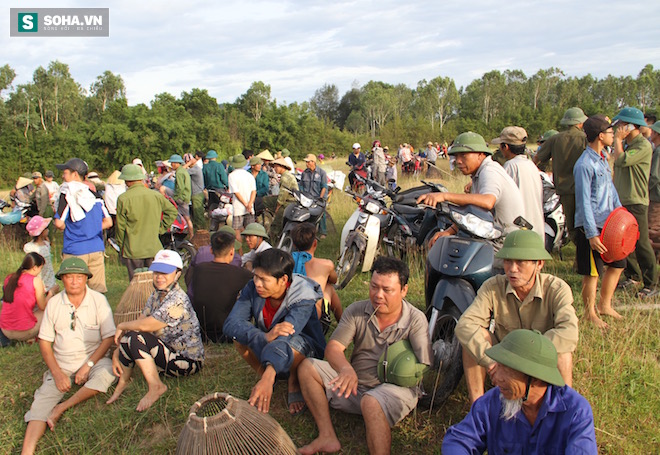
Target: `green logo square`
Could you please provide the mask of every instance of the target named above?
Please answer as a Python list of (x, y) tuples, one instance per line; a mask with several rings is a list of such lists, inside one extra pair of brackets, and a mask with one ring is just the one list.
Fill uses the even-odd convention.
[(38, 32), (38, 13), (18, 13), (18, 32)]

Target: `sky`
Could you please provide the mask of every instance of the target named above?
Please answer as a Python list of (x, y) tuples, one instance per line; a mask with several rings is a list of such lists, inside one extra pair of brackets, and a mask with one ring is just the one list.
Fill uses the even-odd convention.
[[(352, 0), (276, 0), (272, 1), (234, 0), (207, 1), (139, 0), (100, 1), (7, 0), (0, 16), (0, 66), (8, 64), (18, 73), (13, 85), (29, 82), (35, 69), (56, 60), (68, 64), (73, 78), (86, 89), (107, 69), (123, 78), (129, 105), (151, 102), (156, 94), (168, 92), (177, 97), (193, 88), (205, 89), (221, 103), (235, 101), (256, 80), (271, 85), (271, 96), (280, 103), (307, 102), (323, 84), (336, 84), (341, 96), (350, 89), (373, 80), (416, 87), (418, 82), (440, 76), (453, 78), (459, 88), (491, 70), (520, 69), (529, 77), (539, 70), (557, 66), (568, 76), (580, 77), (589, 73), (596, 77), (630, 75), (635, 77), (648, 62), (660, 68), (660, 2), (652, 1), (496, 0)], [(31, 8), (108, 7), (110, 15), (110, 37), (45, 38), (9, 37), (9, 8)]]

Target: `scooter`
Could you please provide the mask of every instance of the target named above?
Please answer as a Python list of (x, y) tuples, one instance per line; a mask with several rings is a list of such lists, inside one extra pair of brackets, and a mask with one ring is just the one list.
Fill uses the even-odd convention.
[(325, 212), (326, 201), (321, 198), (313, 199), (307, 196), (298, 190), (291, 191), (291, 193), (296, 200), (288, 205), (285, 209), (283, 216), (283, 229), (276, 248), (289, 252), (293, 252), (293, 242), (290, 236), (290, 231), (298, 224), (305, 222), (309, 222), (315, 225), (318, 230), (320, 220)]
[(418, 206), (416, 201), (421, 195), (433, 192), (448, 192), (447, 188), (440, 184), (421, 180), (424, 185), (411, 188), (398, 193), (390, 206), (393, 216), (383, 238), (383, 242), (388, 256), (396, 257), (404, 260), (409, 252), (423, 249), (432, 235), (439, 230), (444, 229), (445, 222), (439, 224), (435, 211), (427, 210)]
[(491, 242), (503, 236), (503, 229), (495, 223), (492, 213), (475, 206), (457, 206), (442, 202), (438, 211), (439, 215), (449, 218), (458, 228), (457, 234), (439, 238), (429, 251), (426, 261), (425, 286), (426, 313), (429, 321), (429, 330), (433, 351), (433, 365), (422, 381), (424, 391), (419, 404), (429, 409), (434, 403), (441, 404), (446, 400), (458, 384), (463, 373), (461, 346), (454, 332), (458, 320), (473, 301), (479, 288), (483, 282), (495, 274), (493, 266), (494, 250)]
[(543, 184), (543, 208), (545, 224), (544, 226), (545, 232), (545, 249), (550, 253), (555, 251), (559, 253), (561, 259), (563, 259), (561, 248), (569, 242), (568, 231), (565, 225), (565, 217), (559, 196), (556, 193), (554, 184), (551, 178), (544, 172), (540, 173)]
[(340, 290), (347, 286), (357, 272), (360, 264), (362, 264), (361, 272), (368, 272), (371, 268), (375, 258), (383, 228), (388, 226), (393, 215), (386, 205), (385, 196), (392, 198), (396, 197), (396, 193), (380, 185), (376, 181), (360, 178), (366, 189), (363, 195), (347, 191), (359, 206), (343, 226), (340, 245), (342, 246), (336, 268), (337, 278), (336, 289)]

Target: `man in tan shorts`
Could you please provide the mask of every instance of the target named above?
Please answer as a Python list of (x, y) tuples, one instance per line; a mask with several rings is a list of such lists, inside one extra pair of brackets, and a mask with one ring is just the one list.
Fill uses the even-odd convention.
[[(417, 405), (419, 387), (404, 387), (389, 383), (381, 383), (378, 377), (378, 360), (389, 346), (401, 340), (408, 340), (419, 363), (431, 365), (431, 345), (428, 333), (428, 324), (424, 313), (404, 300), (408, 289), (409, 268), (405, 263), (397, 259), (379, 256), (374, 263), (369, 291), (369, 300), (355, 302), (346, 309), (325, 350), (326, 361), (306, 358), (297, 369), (298, 377), (305, 401), (313, 416), (319, 431), (318, 438), (298, 450), (302, 454), (313, 454), (319, 452), (335, 452), (341, 450), (341, 444), (334, 430), (330, 416), (329, 407), (364, 416), (369, 453), (389, 453), (391, 445), (391, 427), (401, 420)], [(354, 346), (350, 362), (345, 358), (345, 350), (353, 342)]]
[[(32, 407), (25, 415), (25, 420), (28, 424), (23, 445), (23, 454), (33, 454), (37, 444), (48, 426), (53, 430), (58, 420), (66, 410), (100, 393), (105, 393), (115, 380), (112, 370), (112, 362), (106, 355), (113, 342), (115, 327), (111, 309), (105, 296), (89, 288), (86, 283), (92, 275), (84, 261), (80, 258), (72, 257), (64, 260), (56, 276), (63, 281), (64, 290), (50, 299), (45, 311), (39, 334), (39, 347), (48, 369), (44, 375), (43, 385), (35, 392)], [(72, 381), (81, 386), (79, 390), (64, 402), (59, 402), (72, 386)]]

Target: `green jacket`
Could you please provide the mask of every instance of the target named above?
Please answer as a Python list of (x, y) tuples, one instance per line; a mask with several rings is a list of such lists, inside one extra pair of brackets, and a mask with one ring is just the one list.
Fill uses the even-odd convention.
[(269, 178), (266, 172), (262, 170), (260, 170), (255, 178), (256, 185), (257, 197), (262, 197), (266, 196), (270, 193), (269, 188)]
[(186, 203), (190, 203), (192, 194), (191, 177), (187, 170), (183, 166), (179, 166), (175, 173), (175, 187), (174, 191), (173, 198), (177, 204), (180, 202)]
[(277, 199), (277, 203), (281, 206), (285, 206), (291, 202), (295, 202), (295, 197), (288, 191), (283, 190), (287, 189), (291, 191), (299, 189), (297, 181), (294, 175), (289, 172), (285, 172), (281, 174), (280, 183), (280, 191)]
[(116, 240), (120, 247), (122, 257), (133, 259), (142, 259), (153, 258), (162, 247), (158, 235), (167, 231), (177, 217), (177, 208), (157, 191), (151, 190), (140, 184), (136, 184), (128, 188), (126, 192), (120, 195), (117, 200), (116, 233)]
[(649, 179), (649, 197), (650, 201), (656, 202), (660, 202), (660, 145), (654, 149), (652, 157)]
[(571, 126), (566, 130), (551, 137), (543, 143), (536, 157), (540, 164), (545, 163), (552, 158), (553, 178), (557, 194), (562, 195), (575, 195), (575, 188), (573, 170), (575, 164), (587, 146), (586, 134), (575, 126)]
[(617, 191), (622, 205), (626, 206), (639, 204), (649, 206), (649, 176), (653, 151), (650, 142), (639, 133), (628, 145), (624, 143), (625, 151), (614, 161), (614, 185)]
[(207, 189), (226, 189), (228, 186), (228, 178), (227, 173), (223, 165), (216, 161), (212, 160), (203, 166), (204, 187)]

